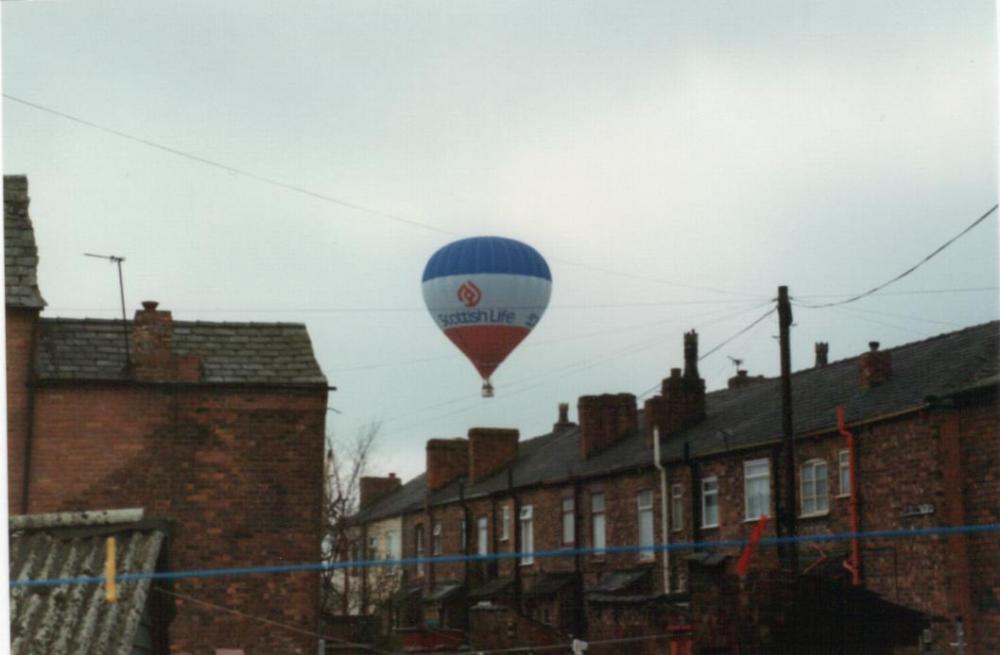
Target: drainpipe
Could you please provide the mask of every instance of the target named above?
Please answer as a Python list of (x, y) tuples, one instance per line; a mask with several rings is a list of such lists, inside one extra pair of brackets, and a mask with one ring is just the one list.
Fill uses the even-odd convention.
[(661, 523), (662, 543), (666, 546), (662, 551), (662, 569), (664, 594), (671, 593), (670, 576), (669, 525), (668, 525), (667, 502), (668, 483), (666, 470), (661, 461), (660, 441), (659, 428), (655, 426), (653, 430), (654, 464), (655, 468), (659, 471), (661, 504)]
[(38, 340), (39, 326), (39, 320), (37, 312), (33, 318), (31, 332), (26, 381), (26, 396), (27, 404), (26, 411), (27, 417), (24, 446), (21, 503), (21, 514), (28, 514), (30, 506), (30, 486), (32, 474), (32, 456), (34, 437), (36, 381), (35, 360)]
[(859, 530), (858, 497), (856, 469), (856, 459), (854, 435), (846, 429), (844, 409), (843, 405), (837, 405), (836, 414), (838, 431), (847, 441), (849, 461), (850, 490), (849, 507), (851, 529), (853, 536), (851, 540), (851, 554), (849, 560), (843, 565), (851, 574), (852, 586), (861, 586), (860, 573), (860, 556), (859, 541), (857, 537)]

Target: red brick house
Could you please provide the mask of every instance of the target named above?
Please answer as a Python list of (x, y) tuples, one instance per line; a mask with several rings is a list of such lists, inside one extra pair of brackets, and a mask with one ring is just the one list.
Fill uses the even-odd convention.
[[(567, 643), (571, 635), (589, 639), (591, 652), (659, 652), (669, 645), (673, 652), (806, 652), (949, 652), (961, 629), (967, 653), (1000, 653), (1000, 539), (996, 533), (859, 540), (855, 559), (851, 539), (797, 544), (798, 573), (770, 546), (760, 548), (743, 580), (733, 572), (741, 548), (710, 543), (746, 539), (762, 514), (774, 518), (782, 448), (779, 380), (738, 374), (726, 389), (707, 393), (697, 370), (697, 336), (685, 336), (685, 369), (674, 369), (640, 412), (631, 393), (579, 398), (579, 425), (569, 422), (565, 405), (551, 433), (520, 442), (516, 430), (474, 429), (464, 438), (429, 440), (426, 473), (400, 486), (383, 485), (378, 496), (363, 499), (358, 528), (401, 516), (403, 558), (443, 556), (447, 561), (408, 565), (393, 611), (399, 627), (462, 630), (473, 649)], [(863, 355), (826, 364), (826, 344), (818, 344), (816, 366), (793, 374), (795, 534), (805, 536), (851, 532), (851, 456), (836, 421), (836, 407), (843, 406), (855, 444), (856, 515), (859, 532), (1000, 523), (1000, 406), (998, 402), (1000, 323), (994, 322), (882, 351), (875, 344)], [(653, 427), (659, 428), (663, 479), (654, 465)], [(635, 547), (709, 542), (705, 547), (642, 551)], [(467, 562), (453, 556), (480, 553), (491, 558)], [(845, 563), (858, 565), (857, 587)], [(776, 536), (772, 519), (764, 537)]]
[[(315, 360), (305, 326), (297, 324), (217, 323), (177, 321), (150, 301), (124, 326), (121, 321), (40, 317), (43, 302), (36, 281), (37, 254), (28, 213), (27, 179), (7, 176), (4, 180), (5, 201), (9, 489), (11, 514), (61, 512), (141, 506), (147, 516), (172, 522), (168, 566), (176, 571), (319, 561), (327, 382)], [(243, 650), (247, 653), (313, 653), (316, 639), (210, 607), (214, 605), (313, 631), (317, 630), (318, 575), (305, 573), (291, 575), (181, 579), (173, 583), (177, 612), (169, 631), (170, 652), (215, 655), (217, 649)]]

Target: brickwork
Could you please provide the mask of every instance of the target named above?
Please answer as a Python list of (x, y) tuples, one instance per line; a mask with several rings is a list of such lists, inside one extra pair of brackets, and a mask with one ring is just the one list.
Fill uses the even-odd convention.
[(22, 496), (25, 448), (29, 427), (30, 414), (29, 407), (31, 391), (28, 386), (31, 360), (30, 355), (33, 350), (34, 325), (38, 312), (33, 309), (17, 309), (8, 307), (6, 315), (6, 369), (8, 393), (7, 403), (8, 457), (8, 483), (9, 487), (8, 508), (11, 514), (22, 514)]
[(513, 429), (481, 428), (474, 428), (469, 430), (468, 436), (469, 446), (469, 463), (468, 480), (473, 483), (478, 482), (507, 467), (517, 459), (519, 432)]
[(384, 496), (398, 489), (401, 485), (401, 480), (393, 474), (386, 477), (381, 477), (367, 476), (361, 477), (359, 485), (359, 503), (360, 509), (365, 509)]
[(578, 409), (580, 428), (580, 456), (584, 459), (613, 445), (636, 429), (638, 424), (636, 400), (634, 395), (625, 393), (619, 394), (605, 394), (598, 396), (584, 396), (579, 398)]
[(469, 452), (467, 439), (432, 439), (427, 442), (426, 449), (426, 461), (427, 483), (428, 489), (432, 491), (442, 488), (450, 482), (467, 474), (469, 463)]
[[(183, 570), (317, 561), (319, 556), (325, 392), (257, 392), (142, 386), (119, 388), (49, 386), (37, 390), (30, 512), (68, 511), (112, 507), (144, 507), (148, 515), (169, 518), (175, 527), (170, 549), (171, 570)], [(285, 576), (178, 580), (174, 590), (202, 600), (313, 630), (318, 588), (316, 573)], [(311, 653), (316, 649), (312, 640), (178, 600), (178, 613), (170, 628), (172, 652), (212, 655), (214, 648), (248, 648), (247, 652)]]

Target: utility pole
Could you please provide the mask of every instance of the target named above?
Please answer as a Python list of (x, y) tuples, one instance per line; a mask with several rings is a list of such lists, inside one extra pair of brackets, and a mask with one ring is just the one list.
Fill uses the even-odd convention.
[[(783, 471), (778, 481), (785, 486), (782, 495), (783, 507), (777, 508), (783, 524), (784, 536), (791, 538), (796, 537), (796, 489), (793, 422), (792, 413), (790, 344), (790, 328), (793, 321), (787, 286), (779, 286), (778, 291), (779, 340), (780, 346), (782, 429), (783, 441), (781, 464)], [(798, 574), (797, 544), (791, 542), (783, 548), (782, 564), (794, 574)]]

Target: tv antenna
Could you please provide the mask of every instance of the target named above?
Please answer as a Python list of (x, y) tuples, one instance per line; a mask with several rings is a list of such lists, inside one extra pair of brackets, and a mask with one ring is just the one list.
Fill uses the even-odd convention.
[(113, 255), (104, 255), (89, 253), (82, 253), (87, 257), (103, 259), (117, 265), (121, 306), (122, 324), (122, 331), (125, 350), (125, 369), (129, 368), (130, 356), (129, 339), (127, 327), (126, 309), (124, 295), (122, 264), (125, 260), (124, 257)]
[(736, 358), (727, 355), (727, 358), (733, 363), (736, 368), (737, 371), (739, 371), (740, 367), (743, 363), (743, 359)]

